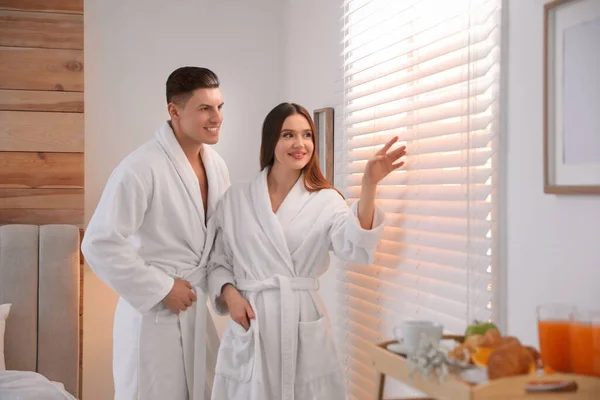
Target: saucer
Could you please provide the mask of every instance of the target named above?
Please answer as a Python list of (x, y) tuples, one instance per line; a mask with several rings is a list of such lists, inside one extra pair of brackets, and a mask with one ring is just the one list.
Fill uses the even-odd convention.
[(387, 345), (387, 350), (388, 350), (394, 353), (405, 356), (407, 353), (407, 346), (401, 341), (402, 342), (397, 342)]
[(463, 370), (460, 374), (461, 378), (465, 381), (472, 384), (478, 384), (488, 382), (487, 369), (486, 367), (477, 367)]
[[(406, 355), (408, 350), (405, 344), (401, 338), (399, 341), (390, 344), (386, 347), (388, 350), (397, 354)], [(455, 343), (453, 340), (448, 340), (444, 339), (440, 341), (440, 349), (445, 350), (446, 352), (450, 351)]]

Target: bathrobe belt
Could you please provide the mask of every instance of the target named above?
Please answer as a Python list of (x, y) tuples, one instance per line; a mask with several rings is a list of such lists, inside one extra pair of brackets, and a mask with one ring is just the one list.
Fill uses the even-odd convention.
[[(296, 361), (298, 345), (298, 336), (300, 313), (300, 308), (297, 298), (293, 292), (298, 290), (307, 291), (315, 291), (319, 289), (319, 283), (317, 279), (304, 277), (286, 277), (279, 274), (262, 281), (250, 280), (236, 280), (236, 286), (238, 290), (257, 293), (267, 290), (280, 290), (281, 322), (281, 345), (282, 387), (281, 400), (294, 400), (294, 389), (296, 370)], [(259, 332), (258, 323), (254, 325), (257, 336), (255, 342), (255, 355), (259, 357), (260, 351), (260, 341), (258, 335)]]
[(206, 356), (206, 340), (207, 318), (208, 313), (205, 294), (204, 290), (205, 284), (204, 280), (195, 268), (172, 273), (165, 271), (168, 275), (175, 279), (183, 279), (188, 281), (192, 286), (198, 298), (187, 310), (179, 313), (178, 317), (180, 325), (186, 381), (190, 400), (205, 400)]

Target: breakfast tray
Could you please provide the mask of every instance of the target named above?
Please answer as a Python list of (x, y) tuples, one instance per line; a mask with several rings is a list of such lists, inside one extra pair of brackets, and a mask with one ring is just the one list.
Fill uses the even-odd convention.
[[(458, 373), (450, 373), (441, 383), (435, 378), (427, 378), (417, 373), (411, 374), (411, 367), (406, 358), (387, 349), (388, 345), (397, 341), (390, 341), (369, 345), (369, 351), (373, 367), (380, 375), (378, 384), (375, 390), (376, 399), (383, 400), (383, 392), (386, 375), (396, 379), (423, 392), (434, 399), (443, 400), (559, 400), (600, 400), (600, 378), (588, 376), (569, 374), (556, 374), (536, 376), (532, 375), (525, 375), (502, 378), (479, 384), (471, 384), (463, 380)], [(564, 380), (576, 382), (577, 387), (576, 391), (568, 392), (527, 392), (524, 388), (527, 383), (533, 381), (561, 381)]]

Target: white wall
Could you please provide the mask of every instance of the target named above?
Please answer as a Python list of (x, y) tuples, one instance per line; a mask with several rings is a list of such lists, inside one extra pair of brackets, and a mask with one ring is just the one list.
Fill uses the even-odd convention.
[[(85, 0), (85, 111), (86, 155), (85, 159), (86, 221), (91, 217), (109, 174), (122, 158), (143, 142), (153, 137), (155, 130), (167, 117), (165, 99), (165, 82), (169, 73), (179, 66), (192, 65), (211, 68), (220, 76), (225, 104), (225, 116), (220, 143), (215, 146), (228, 164), (233, 181), (250, 179), (258, 170), (260, 129), (264, 116), (276, 104), (282, 101), (283, 81), (281, 22), (282, 5), (276, 0), (206, 2), (179, 0), (175, 3), (156, 0), (136, 1), (105, 0), (99, 1)], [(117, 296), (86, 267), (84, 294), (83, 394), (84, 400), (109, 399), (113, 394), (111, 365), (112, 355), (112, 319)]]
[(566, 302), (585, 307), (600, 308), (600, 196), (583, 196), (547, 195), (543, 193), (543, 10), (544, 0), (529, 1), (511, 0), (509, 4), (508, 80), (507, 117), (507, 220), (507, 313), (508, 331), (525, 342), (537, 345), (536, 305), (547, 302)]

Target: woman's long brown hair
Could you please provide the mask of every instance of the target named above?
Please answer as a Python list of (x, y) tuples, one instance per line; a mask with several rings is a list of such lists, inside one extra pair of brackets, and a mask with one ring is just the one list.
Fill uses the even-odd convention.
[[(264, 121), (262, 129), (262, 138), (260, 156), (260, 165), (262, 170), (273, 165), (275, 160), (275, 148), (280, 138), (282, 128), (285, 120), (290, 116), (294, 114), (299, 114), (305, 117), (309, 124), (312, 132), (312, 139), (315, 149), (318, 142), (317, 133), (314, 123), (308, 111), (303, 107), (294, 103), (281, 103), (268, 113)], [(315, 192), (324, 189), (331, 188), (342, 194), (330, 184), (323, 175), (316, 156), (316, 151), (313, 151), (311, 158), (303, 169), (304, 173), (304, 186), (310, 192)]]

